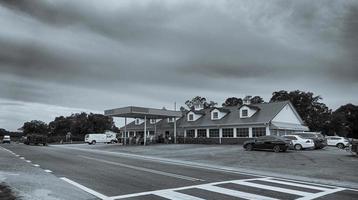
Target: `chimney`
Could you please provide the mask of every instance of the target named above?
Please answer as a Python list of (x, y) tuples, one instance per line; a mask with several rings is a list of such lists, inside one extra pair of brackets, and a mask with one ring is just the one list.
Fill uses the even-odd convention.
[(252, 96), (248, 95), (249, 96), (245, 96), (243, 100), (243, 104), (246, 105), (250, 105), (251, 104), (251, 100)]

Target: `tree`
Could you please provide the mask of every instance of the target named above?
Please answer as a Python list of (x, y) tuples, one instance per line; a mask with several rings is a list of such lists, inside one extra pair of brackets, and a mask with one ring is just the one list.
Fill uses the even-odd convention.
[(352, 104), (347, 104), (345, 105), (340, 107), (332, 113), (332, 118), (330, 126), (330, 128), (334, 134), (341, 136), (353, 138), (358, 138), (358, 106), (356, 106)]
[(23, 130), (24, 135), (33, 134), (47, 135), (49, 131), (48, 125), (45, 122), (37, 120), (33, 120), (29, 122), (25, 122), (22, 128)]
[(298, 113), (304, 121), (309, 128), (313, 131), (321, 131), (325, 134), (328, 134), (329, 130), (331, 115), (331, 110), (324, 104), (319, 101), (323, 99), (319, 96), (315, 96), (312, 92), (305, 92), (297, 90), (289, 92), (282, 90), (277, 92), (274, 92), (270, 101), (271, 102), (284, 101), (289, 100), (293, 105), (296, 109)]
[(213, 107), (218, 104), (217, 103), (213, 101), (207, 102), (206, 98), (198, 96), (195, 97), (190, 100), (187, 100), (185, 103), (190, 110), (195, 109), (193, 108), (197, 105), (203, 105), (204, 108), (209, 108)]
[(105, 116), (101, 114), (94, 114), (92, 113), (88, 114), (83, 112), (81, 113), (77, 113), (67, 117), (59, 116), (61, 117), (56, 117), (54, 121), (50, 122), (49, 126), (52, 136), (65, 136), (69, 131), (76, 139), (83, 139), (84, 135), (90, 133), (102, 133), (106, 130), (110, 130), (114, 131), (118, 129), (115, 125), (112, 117)]
[(243, 104), (243, 100), (240, 98), (233, 97), (229, 97), (229, 99), (228, 97), (222, 105), (223, 106), (227, 107), (228, 106), (239, 106)]
[(264, 99), (262, 97), (258, 96), (253, 96), (255, 97), (252, 97), (250, 101), (252, 105), (253, 104), (258, 104), (265, 103)]

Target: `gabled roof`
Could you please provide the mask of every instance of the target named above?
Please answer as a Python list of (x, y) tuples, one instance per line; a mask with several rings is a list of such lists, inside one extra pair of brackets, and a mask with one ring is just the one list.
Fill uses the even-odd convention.
[(201, 109), (203, 110), (190, 110), (186, 113), (192, 112), (199, 115), (205, 115), (206, 114), (205, 109)]
[(229, 113), (230, 111), (230, 109), (219, 107), (214, 107), (210, 109), (210, 112), (215, 109), (219, 110), (220, 112)]
[[(240, 109), (245, 106), (251, 108), (251, 109), (260, 110), (260, 108), (259, 107), (254, 105), (254, 104), (244, 104), (238, 107), (240, 108), (237, 109)], [(260, 104), (255, 104), (257, 105), (258, 105)]]
[(180, 119), (182, 120), (181, 127), (214, 126), (218, 126), (248, 124), (263, 124), (268, 123), (283, 109), (285, 105), (289, 104), (289, 101), (281, 101), (283, 102), (264, 103), (260, 104), (256, 104), (246, 105), (259, 110), (252, 117), (246, 118), (240, 118), (239, 107), (238, 106), (226, 107), (230, 112), (224, 117), (218, 120), (212, 120), (210, 115), (211, 109), (202, 109), (208, 114), (203, 116), (195, 121), (188, 121), (184, 118)]

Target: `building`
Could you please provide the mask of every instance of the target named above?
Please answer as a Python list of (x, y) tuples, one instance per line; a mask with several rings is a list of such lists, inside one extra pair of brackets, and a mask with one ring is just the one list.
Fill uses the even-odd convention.
[[(162, 119), (147, 119), (146, 127), (147, 135), (158, 137), (173, 137), (173, 133), (174, 119), (176, 119), (178, 143), (203, 143), (226, 144), (238, 144), (243, 143), (246, 139), (267, 135), (283, 135), (299, 131), (309, 131), (308, 127), (305, 126), (301, 118), (293, 106), (289, 101), (257, 104), (250, 104), (246, 101), (244, 105), (239, 106), (225, 107), (217, 107), (204, 109), (202, 105), (195, 105), (194, 109), (183, 113), (181, 117), (177, 119), (173, 117)], [(126, 137), (144, 137), (144, 119), (136, 119), (126, 126), (127, 133)], [(124, 132), (124, 126), (120, 129)]]

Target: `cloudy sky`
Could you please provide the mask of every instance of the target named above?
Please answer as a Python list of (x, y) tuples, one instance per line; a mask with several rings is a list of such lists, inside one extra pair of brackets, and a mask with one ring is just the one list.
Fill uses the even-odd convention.
[(187, 99), (197, 95), (204, 96), (221, 104), (226, 98), (232, 96), (259, 95), (268, 101), (273, 91), (284, 89), (311, 91), (323, 97), (323, 102), (333, 109), (348, 102), (358, 104), (358, 1), (300, 0), (295, 1), (281, 0), (190, 0), (137, 0), (30, 0), (1, 0), (0, 8), (0, 127), (15, 130), (28, 120), (35, 119), (50, 121), (56, 116), (83, 111), (102, 113), (104, 109), (131, 105), (172, 108), (175, 101), (180, 105)]

